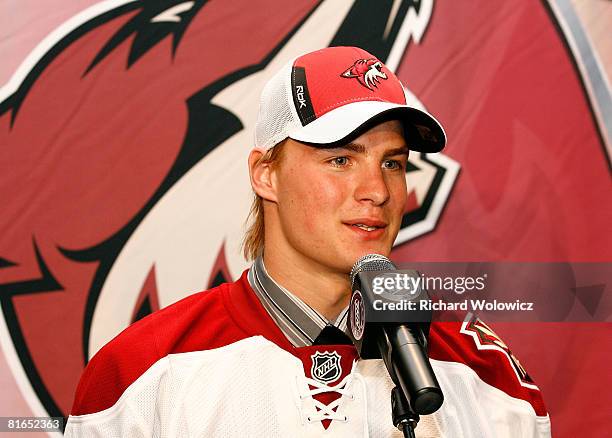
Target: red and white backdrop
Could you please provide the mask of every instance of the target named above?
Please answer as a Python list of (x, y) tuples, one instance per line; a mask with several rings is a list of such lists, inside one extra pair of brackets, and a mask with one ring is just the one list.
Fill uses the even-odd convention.
[[(130, 323), (193, 292), (236, 277), (247, 267), (238, 250), (251, 197), (246, 165), (261, 86), (269, 74), (294, 55), (330, 45), (359, 45), (379, 56), (403, 80), (413, 94), (414, 102), (436, 115), (446, 128), (450, 144), (442, 155), (413, 154), (407, 174), (410, 200), (393, 257), (397, 261), (612, 261), (612, 195), (611, 174), (612, 106), (610, 97), (612, 4), (605, 1), (550, 0), (498, 1), (283, 1), (85, 0), (3, 0), (0, 18), (0, 208), (0, 416), (67, 416), (79, 374), (97, 349)], [(605, 436), (610, 419), (610, 322), (564, 323), (500, 324), (497, 329), (540, 386), (552, 416), (554, 436)]]

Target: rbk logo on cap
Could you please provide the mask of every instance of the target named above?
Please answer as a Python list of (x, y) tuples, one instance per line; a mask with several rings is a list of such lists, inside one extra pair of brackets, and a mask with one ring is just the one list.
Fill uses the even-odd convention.
[(377, 87), (381, 79), (386, 81), (387, 75), (382, 71), (383, 63), (373, 58), (369, 59), (359, 59), (354, 64), (341, 74), (341, 77), (346, 78), (356, 78), (360, 84), (372, 91)]

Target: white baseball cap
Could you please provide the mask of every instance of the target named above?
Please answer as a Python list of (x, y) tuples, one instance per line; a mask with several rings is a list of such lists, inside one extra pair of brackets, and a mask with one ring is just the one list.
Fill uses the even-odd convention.
[(409, 106), (405, 89), (397, 77), (380, 61), (365, 50), (355, 47), (330, 47), (297, 57), (282, 68), (269, 80), (262, 91), (255, 133), (255, 147), (266, 150), (288, 138), (315, 145), (330, 145), (354, 135), (377, 121), (396, 119), (403, 123), (407, 145), (413, 150), (424, 152), (439, 152), (446, 145), (446, 135), (440, 123), (425, 111)]

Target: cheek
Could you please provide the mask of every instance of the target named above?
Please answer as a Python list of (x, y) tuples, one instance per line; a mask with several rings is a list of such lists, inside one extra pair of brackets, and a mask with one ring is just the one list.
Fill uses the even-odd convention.
[(398, 216), (400, 220), (405, 208), (408, 201), (407, 185), (406, 185), (404, 176), (402, 175), (403, 179), (399, 179), (390, 184), (390, 193), (392, 209), (394, 216)]
[(303, 213), (308, 230), (315, 233), (322, 228), (329, 230), (331, 223), (337, 217), (337, 213), (342, 204), (342, 198), (337, 187), (332, 184), (325, 184), (320, 181), (309, 188), (309, 194), (304, 196), (302, 199), (304, 209)]
[(327, 177), (318, 175), (310, 178), (303, 177), (296, 181), (284, 192), (279, 201), (288, 207), (287, 214), (296, 226), (302, 228), (304, 232), (311, 233), (311, 238), (316, 238), (315, 234), (323, 230), (329, 230), (330, 225), (340, 217), (338, 213), (348, 196), (343, 189), (343, 185), (336, 181), (332, 181)]
[(395, 201), (396, 207), (398, 210), (403, 212), (405, 208), (408, 201), (408, 197), (407, 188), (405, 184), (400, 186), (399, 186), (392, 195), (394, 197)]

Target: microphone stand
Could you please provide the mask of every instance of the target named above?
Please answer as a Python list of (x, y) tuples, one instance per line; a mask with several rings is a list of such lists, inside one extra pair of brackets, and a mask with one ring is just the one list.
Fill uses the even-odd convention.
[[(427, 340), (422, 333), (417, 332), (406, 326), (401, 325), (393, 327), (386, 327), (382, 329), (383, 335), (377, 338), (378, 347), (392, 380), (396, 384), (391, 393), (392, 421), (394, 426), (403, 432), (404, 438), (416, 438), (414, 429), (416, 428), (420, 418), (413, 406), (422, 414), (431, 414), (439, 408), (443, 400), (442, 393), (436, 380), (430, 382), (426, 368), (430, 364), (426, 362), (413, 362), (411, 368), (405, 365), (410, 362), (403, 360), (394, 360), (397, 356), (409, 353), (411, 349), (427, 346)], [(415, 391), (413, 387), (414, 383), (422, 389)], [(412, 396), (412, 402), (408, 402), (408, 395), (417, 394)], [(395, 350), (391, 347), (393, 345), (402, 347)]]
[[(383, 359), (391, 379), (396, 385), (391, 393), (392, 413), (392, 420), (395, 427), (402, 431), (405, 438), (415, 438), (415, 429), (419, 420), (419, 415), (432, 414), (441, 407), (444, 397), (427, 355), (428, 334), (433, 312), (429, 310), (416, 310), (406, 309), (398, 314), (381, 314), (374, 304), (377, 300), (395, 303), (404, 295), (414, 302), (430, 300), (427, 292), (421, 288), (408, 294), (402, 287), (390, 288), (385, 295), (373, 289), (374, 280), (383, 274), (391, 275), (397, 270), (394, 264), (385, 257), (377, 254), (368, 254), (355, 262), (350, 275), (352, 292), (348, 325), (350, 329), (351, 338), (361, 358), (366, 359)], [(404, 275), (419, 276), (418, 271), (404, 271)]]
[(392, 418), (392, 421), (395, 427), (402, 431), (405, 438), (416, 438), (414, 430), (415, 429), (420, 418), (411, 408), (406, 398), (401, 390), (396, 385), (391, 392)]

